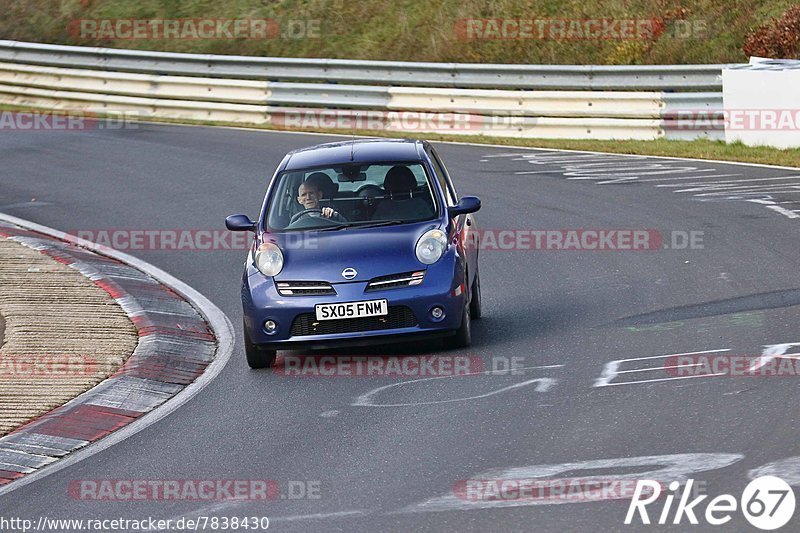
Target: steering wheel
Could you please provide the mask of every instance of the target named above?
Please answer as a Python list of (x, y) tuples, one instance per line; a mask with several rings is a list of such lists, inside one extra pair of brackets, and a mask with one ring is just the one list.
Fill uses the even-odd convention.
[(321, 215), (323, 209), (317, 208), (312, 208), (310, 209), (306, 209), (300, 212), (299, 212), (292, 216), (289, 223), (290, 225), (302, 218), (306, 216), (310, 216), (313, 213), (318, 213)]

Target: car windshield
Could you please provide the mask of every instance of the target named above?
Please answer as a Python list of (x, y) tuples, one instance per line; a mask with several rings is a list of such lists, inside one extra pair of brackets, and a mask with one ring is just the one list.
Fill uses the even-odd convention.
[(349, 164), (330, 167), (281, 172), (272, 194), (266, 217), (269, 231), (294, 231), (350, 228), (397, 224), (415, 221), (429, 220), (437, 215), (437, 201), (427, 174), (421, 162), (407, 163)]

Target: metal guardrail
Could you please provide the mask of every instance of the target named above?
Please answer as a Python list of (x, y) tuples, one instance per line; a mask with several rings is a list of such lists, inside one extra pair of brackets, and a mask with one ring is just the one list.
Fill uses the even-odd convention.
[(322, 103), (328, 108), (453, 112), (464, 112), (488, 115), (503, 113), (524, 116), (625, 118), (657, 118), (670, 115), (676, 109), (714, 109), (722, 107), (721, 93), (688, 93), (568, 91), (525, 91), (402, 87), (375, 87), (360, 85), (292, 83), (218, 79), (124, 73), (0, 63), (0, 84), (124, 96), (282, 106), (319, 107)]
[[(52, 109), (123, 113), (132, 112), (147, 117), (259, 124), (302, 130), (310, 117), (310, 127), (365, 129), (356, 126), (366, 116), (376, 128), (409, 131), (408, 121), (396, 113), (412, 112), (430, 116), (428, 122), (418, 120), (413, 131), (520, 137), (615, 139), (696, 138), (723, 138), (719, 127), (681, 129), (678, 119), (680, 111), (717, 113), (723, 107), (720, 86), (721, 65), (621, 67), (446, 64), (218, 56), (94, 48), (0, 41), (0, 103)], [(627, 90), (596, 90), (622, 87)]]
[(509, 89), (604, 90), (721, 91), (721, 70), (727, 65), (592, 66), (572, 65), (514, 65), (377, 61), (325, 59), (304, 59), (176, 53), (57, 45), (1, 40), (0, 45), (0, 61), (39, 65), (93, 69), (110, 71), (271, 81), (289, 81), (433, 87)]
[(423, 119), (403, 117), (400, 113), (365, 110), (342, 110), (288, 107), (135, 97), (0, 85), (0, 103), (56, 110), (77, 110), (122, 116), (144, 117), (263, 125), (279, 129), (370, 129), (384, 131), (423, 131), (429, 133), (467, 135), (486, 135), (504, 137), (549, 138), (592, 138), (599, 139), (620, 138), (647, 140), (665, 136), (665, 121), (660, 119), (574, 118), (506, 116), (489, 116), (466, 114), (426, 113), (430, 126), (424, 128), (417, 126)]

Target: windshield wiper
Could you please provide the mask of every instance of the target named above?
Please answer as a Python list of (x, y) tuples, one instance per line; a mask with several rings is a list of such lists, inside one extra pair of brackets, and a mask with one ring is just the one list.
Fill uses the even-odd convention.
[(336, 231), (344, 229), (356, 227), (363, 228), (368, 228), (401, 224), (408, 222), (404, 220), (387, 220), (387, 221), (359, 223), (357, 222), (349, 223), (345, 223), (338, 226), (327, 227), (319, 229), (318, 231)]

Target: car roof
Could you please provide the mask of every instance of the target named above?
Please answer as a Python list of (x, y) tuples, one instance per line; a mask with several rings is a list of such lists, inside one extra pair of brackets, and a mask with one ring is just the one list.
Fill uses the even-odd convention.
[(292, 151), (287, 154), (284, 170), (296, 170), (331, 165), (337, 165), (349, 163), (361, 163), (419, 161), (424, 158), (423, 141), (412, 139), (355, 139), (321, 144)]

